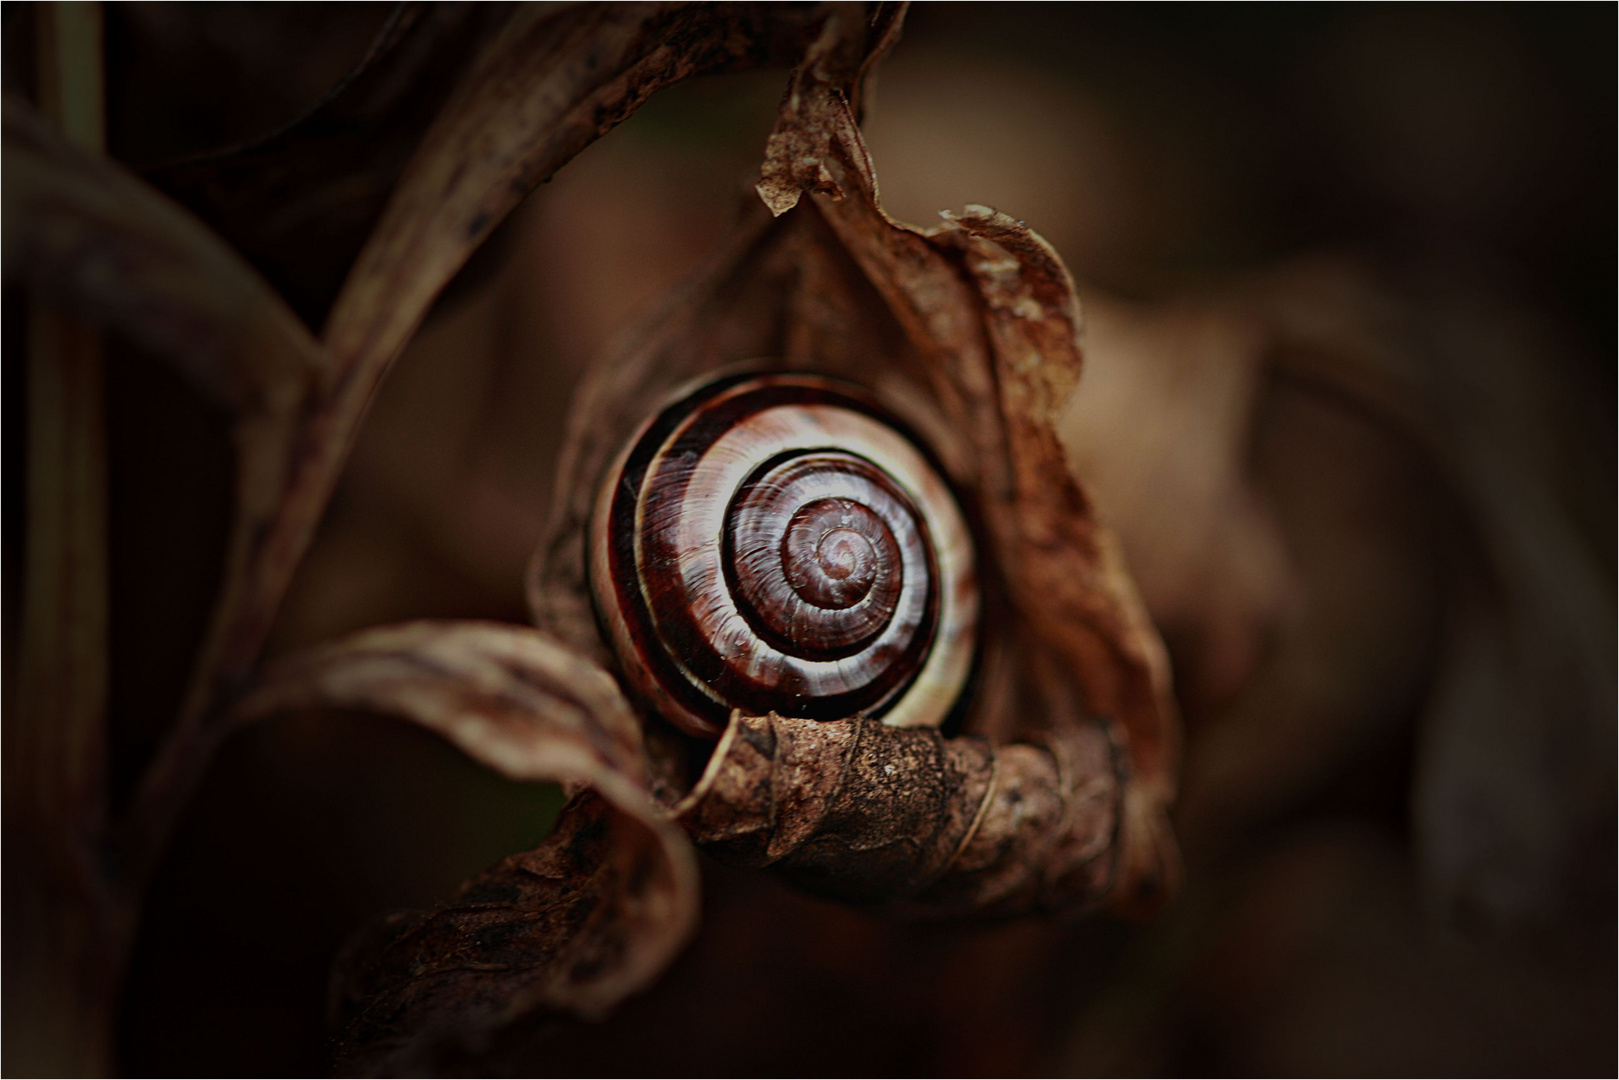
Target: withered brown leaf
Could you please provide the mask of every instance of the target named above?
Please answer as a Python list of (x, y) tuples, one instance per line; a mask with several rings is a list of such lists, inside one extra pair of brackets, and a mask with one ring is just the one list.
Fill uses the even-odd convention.
[(6, 139), (17, 165), (6, 187), (8, 218), (24, 226), (7, 231), (7, 273), (95, 320), (106, 322), (179, 366), (232, 416), (237, 454), (236, 506), (220, 594), (174, 730), (145, 776), (117, 843), (132, 893), (139, 894), (183, 805), (221, 737), (219, 719), (251, 675), (285, 591), (324, 510), (375, 389), (446, 283), (525, 193), (662, 88), (700, 71), (742, 68), (796, 55), (800, 40), (827, 18), (824, 6), (784, 8), (744, 5), (718, 13), (694, 5), (538, 5), (517, 10), (466, 75), (414, 152), (332, 310), (321, 345), (257, 273), (198, 221), (109, 161), (60, 146), (20, 102), (7, 102)]
[[(109, 942), (99, 955), (108, 986), (122, 970), (141, 898), (181, 810), (231, 723), (231, 705), (249, 683), (282, 598), (325, 508), (373, 391), (438, 294), (474, 249), (527, 191), (661, 88), (700, 71), (736, 69), (793, 57), (827, 17), (826, 6), (565, 4), (491, 9), (505, 26), (460, 84), (413, 155), (327, 324), (326, 344), (317, 341), (259, 272), (210, 228), (111, 161), (64, 145), (19, 101), (5, 101), (6, 278), (179, 366), (227, 415), (236, 449), (235, 505), (219, 593), (177, 721), (162, 742), (122, 820), (89, 822), (81, 841), (117, 905), (79, 915)], [(438, 107), (431, 85), (398, 95), (387, 79), (417, 70), (408, 46), (423, 40), (460, 49), (483, 36), (477, 26), (437, 35), (439, 20), (413, 7), (395, 20), (354, 79), (283, 138), (156, 175), (241, 240), (243, 223), (279, 200), (278, 179), (254, 171), (268, 159), (301, 177), (313, 168), (327, 191), (311, 193), (306, 218), (330, 224), (364, 219), (393, 179), (401, 147), (414, 142), (411, 115), (395, 118), (405, 130), (375, 154), (336, 131), (328, 160), (298, 159), (300, 142), (321, 142), (322, 126), (347, 109), (400, 108), (419, 119)], [(301, 296), (305, 314), (324, 310), (329, 296)], [(356, 204), (341, 197), (348, 181), (369, 185)], [(325, 251), (310, 253), (321, 266), (346, 261)], [(336, 187), (339, 206), (321, 202)], [(451, 70), (463, 61), (440, 55)]]
[(827, 722), (737, 715), (728, 727), (698, 785), (673, 810), (674, 819), (711, 853), (732, 864), (773, 868), (812, 891), (858, 903), (882, 905), (895, 914), (923, 917), (996, 915), (1037, 909), (1073, 911), (1076, 898), (1101, 898), (1114, 877), (1119, 796), (1114, 747), (1100, 725), (1040, 734), (1032, 742), (997, 747), (978, 737), (945, 738), (932, 729), (897, 729), (863, 718)]
[[(1151, 907), (1164, 893), (1176, 865), (1164, 812), (1173, 792), (1176, 725), (1164, 652), (1109, 535), (1070, 471), (1053, 427), (1080, 368), (1078, 309), (1070, 279), (1050, 247), (1017, 221), (979, 207), (926, 232), (892, 222), (878, 206), (875, 174), (849, 104), (866, 57), (819, 38), (796, 74), (767, 152), (760, 192), (779, 220), (754, 222), (698, 285), (625, 342), (586, 380), (572, 418), (552, 526), (531, 570), (529, 595), (540, 624), (603, 659), (584, 578), (583, 530), (607, 463), (630, 433), (677, 385), (733, 365), (764, 362), (837, 376), (868, 386), (932, 441), (979, 522), (992, 591), (984, 685), (965, 727), (995, 741), (1089, 739), (1112, 728), (1123, 751), (1116, 777), (1057, 780), (1053, 760), (1083, 761), (1090, 770), (1112, 771), (1108, 756), (1023, 747), (1046, 761), (1026, 774), (1030, 796), (1067, 804), (1094, 779), (1117, 796), (1116, 872), (1098, 880), (1026, 862), (1027, 881), (1063, 880), (1073, 891), (1060, 896), (1032, 885), (1010, 890), (1028, 906), (1075, 907), (1107, 898), (1122, 909)], [(699, 837), (712, 819), (702, 799), (720, 799), (730, 817), (769, 816), (782, 804), (783, 767), (740, 733), (789, 730), (791, 722), (737, 717), (701, 781), (653, 723), (656, 762), (672, 789), (696, 786), (698, 804), (681, 804)], [(922, 896), (973, 838), (941, 827), (904, 875), (841, 890), (873, 902)], [(868, 803), (871, 829), (888, 820), (892, 835), (866, 843), (916, 843), (905, 810)], [(842, 775), (838, 745), (795, 741), (794, 760), (814, 750), (828, 759), (807, 768), (818, 777)], [(1063, 809), (1049, 826), (1083, 848), (1095, 819)], [(946, 786), (936, 758), (917, 764), (906, 793)], [(771, 822), (783, 834), (820, 827), (813, 814), (802, 822)], [(1059, 839), (1030, 845), (1021, 856), (1070, 849)], [(836, 802), (836, 781), (820, 796)]]
[(686, 940), (696, 923), (698, 883), (694, 852), (648, 795), (639, 727), (611, 676), (537, 630), (503, 624), (418, 622), (369, 630), (271, 665), (235, 711), (239, 722), (302, 707), (343, 707), (401, 716), (437, 732), (477, 761), (514, 780), (562, 782), (582, 795), (567, 806), (557, 828), (536, 850), (512, 856), (472, 880), (442, 910), (395, 916), (352, 947), (340, 968), (334, 1003), (344, 1068), (370, 1072), (436, 1070), (439, 1057), (474, 1051), (492, 1030), (517, 1019), (553, 1011), (596, 1017), (655, 978)]
[[(318, 343), (262, 278), (203, 225), (110, 163), (65, 150), (7, 102), (7, 216), (30, 224), (6, 233), (7, 276), (62, 298), (179, 364), (232, 416), (238, 452), (237, 508), (221, 594), (178, 723), (146, 775), (118, 841), (130, 893), (138, 895), (194, 782), (231, 725), (290, 708), (336, 706), (392, 713), (424, 725), (504, 775), (584, 786), (551, 839), (474, 879), (444, 910), (394, 921), (350, 955), (338, 993), (348, 1067), (365, 1070), (441, 1067), (516, 1020), (557, 1010), (595, 1016), (656, 976), (683, 942), (696, 915), (693, 852), (675, 823), (739, 861), (778, 865), (818, 890), (912, 914), (1009, 914), (1031, 910), (1146, 909), (1163, 896), (1175, 870), (1165, 811), (1174, 791), (1176, 732), (1164, 656), (1111, 539), (1070, 472), (1052, 426), (1079, 373), (1079, 315), (1072, 284), (1053, 251), (1017, 221), (978, 207), (925, 231), (886, 218), (856, 119), (863, 82), (900, 25), (901, 6), (580, 4), (521, 8), (471, 67), (415, 150), (333, 303)], [(662, 87), (701, 71), (732, 70), (798, 54), (809, 40), (766, 154), (759, 190), (777, 220), (758, 215), (708, 276), (596, 371), (575, 412), (553, 531), (535, 558), (529, 595), (544, 632), (483, 624), (415, 624), (367, 632), (254, 673), (267, 631), (333, 489), (374, 391), (445, 285), (524, 194)], [(862, 382), (932, 442), (979, 528), (987, 613), (980, 691), (960, 736), (897, 732), (858, 718), (828, 723), (738, 716), (710, 761), (648, 716), (645, 738), (607, 671), (583, 582), (583, 524), (607, 459), (672, 386), (733, 364), (764, 360)]]

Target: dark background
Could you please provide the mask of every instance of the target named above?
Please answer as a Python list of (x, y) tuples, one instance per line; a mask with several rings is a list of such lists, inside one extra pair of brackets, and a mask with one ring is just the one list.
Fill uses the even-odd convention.
[[(1517, 359), (1552, 388), (1565, 509), (1601, 571), (1595, 583), (1612, 622), (1614, 529), (1615, 15), (1612, 5), (918, 5), (881, 73), (868, 131), (889, 212), (911, 222), (971, 201), (1012, 211), (1054, 242), (1086, 289), (1124, 303), (1173, 304), (1309, 253), (1350, 251), (1401, 289), (1457, 296), (1461, 319), (1512, 308), (1537, 329)], [(1426, 904), (1410, 841), (1413, 760), (1422, 739), (1420, 686), (1324, 750), (1306, 779), (1240, 813), (1193, 790), (1181, 812), (1189, 865), (1186, 898), (1155, 926), (903, 927), (828, 906), (752, 876), (707, 864), (703, 935), (660, 987), (605, 1026), (569, 1025), (507, 1046), (500, 1068), (529, 1073), (1609, 1073), (1615, 1064), (1613, 813), (1569, 841), (1580, 870), (1551, 906), (1523, 919), (1472, 918)], [(520, 570), (543, 519), (569, 387), (614, 330), (692, 271), (723, 236), (750, 184), (786, 75), (776, 71), (701, 80), (665, 93), (534, 194), (451, 288), (387, 385), (273, 637), (276, 652), (384, 621), (424, 615), (524, 620)], [(545, 835), (558, 796), (494, 779), (427, 735), (382, 719), (326, 715), (288, 718), (235, 737), (215, 765), (150, 896), (118, 1035), (123, 1070), (133, 1074), (307, 1074), (325, 1070), (324, 993), (330, 960), (345, 937), (382, 911), (440, 901), (467, 875)], [(109, 368), (113, 498), (114, 789), (124, 794), (174, 708), (214, 583), (230, 464), (220, 422), (164, 367), (126, 351)], [(366, 50), (385, 5), (107, 5), (110, 153), (141, 169), (270, 133), (311, 107)], [(6, 532), (15, 538), (20, 515), (16, 343), (7, 336)], [(6, 5), (7, 86), (27, 84), (22, 5)], [(1220, 719), (1220, 708), (1186, 697), (1190, 772)], [(1399, 461), (1372, 503), (1432, 501)], [(1194, 670), (1195, 647), (1170, 634), (1178, 668)], [(1424, 671), (1439, 661), (1425, 638), (1410, 664)], [(1267, 767), (1293, 778), (1303, 767), (1284, 753)], [(1277, 423), (1321, 427), (1305, 410)]]

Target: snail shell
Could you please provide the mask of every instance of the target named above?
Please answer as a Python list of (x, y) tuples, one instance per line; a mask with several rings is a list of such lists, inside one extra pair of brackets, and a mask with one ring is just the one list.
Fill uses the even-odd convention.
[(684, 394), (647, 421), (610, 470), (596, 503), (591, 530), (590, 579), (597, 613), (630, 682), (658, 711), (690, 734), (712, 737), (721, 731), (733, 709), (828, 721), (862, 714), (898, 726), (938, 726), (961, 698), (973, 665), (979, 609), (972, 538), (953, 493), (930, 459), (898, 421), (854, 387), (804, 374), (731, 375)]

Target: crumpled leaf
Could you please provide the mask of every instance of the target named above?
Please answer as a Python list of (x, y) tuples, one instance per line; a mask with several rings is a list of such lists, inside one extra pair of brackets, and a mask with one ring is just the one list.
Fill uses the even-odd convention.
[[(981, 526), (989, 588), (986, 677), (965, 729), (999, 743), (1118, 726), (1119, 773), (1102, 786), (1119, 791), (1118, 873), (1101, 882), (1031, 869), (1031, 879), (1064, 880), (1074, 890), (1062, 898), (1042, 893), (1041, 905), (1083, 907), (1104, 892), (1121, 908), (1145, 909), (1165, 894), (1175, 863), (1164, 812), (1173, 791), (1176, 725), (1164, 654), (1117, 551), (1070, 471), (1052, 425), (1079, 373), (1078, 312), (1071, 281), (1053, 252), (1024, 225), (978, 207), (930, 232), (897, 225), (878, 208), (874, 174), (849, 102), (868, 55), (822, 38), (800, 68), (767, 152), (761, 192), (779, 219), (753, 223), (694, 289), (628, 337), (582, 386), (564, 452), (553, 524), (531, 568), (529, 595), (538, 623), (605, 661), (585, 584), (582, 540), (595, 491), (612, 457), (644, 416), (678, 385), (728, 366), (771, 358), (788, 368), (821, 372), (868, 386), (930, 440)], [(671, 735), (654, 719), (648, 722), (655, 770), (676, 791), (697, 783)], [(929, 879), (892, 877), (886, 901), (910, 895)], [(1082, 847), (1086, 814), (1064, 812), (1055, 817)], [(801, 196), (788, 211), (787, 177), (798, 178)], [(1052, 786), (1061, 798), (1089, 788), (1084, 782)], [(699, 805), (682, 810), (683, 821), (707, 820)], [(873, 827), (886, 812), (865, 802)], [(935, 785), (921, 764), (915, 784)]]
[(394, 915), (350, 948), (338, 971), (334, 1010), (341, 1025), (340, 1063), (346, 1071), (408, 1073), (439, 1069), (457, 1054), (473, 1054), (498, 1029), (515, 1021), (558, 1012), (594, 1018), (648, 984), (682, 947), (696, 924), (698, 881), (693, 850), (647, 793), (639, 727), (610, 675), (533, 629), (500, 624), (418, 622), (369, 630), (274, 663), (233, 714), (238, 723), (298, 708), (341, 707), (401, 716), (440, 734), (475, 760), (515, 780), (563, 782), (581, 792), (565, 809), (557, 828), (537, 849), (509, 857), (469, 882), (439, 911)]
[(906, 4), (877, 3), (862, 27), (860, 7), (845, 4), (833, 10), (793, 73), (779, 118), (769, 137), (756, 191), (775, 217), (795, 207), (804, 192), (816, 192), (842, 199), (843, 193), (821, 160), (828, 150), (831, 133), (826, 126), (802, 122), (812, 101), (820, 102), (840, 84), (847, 88), (856, 118), (860, 115), (860, 95), (875, 62), (898, 40)]
[(775, 868), (811, 891), (856, 903), (886, 904), (900, 914), (935, 917), (1072, 909), (1074, 896), (1104, 896), (1115, 869), (1119, 785), (1107, 732), (1095, 725), (1045, 735), (1031, 743), (996, 747), (980, 737), (945, 738), (932, 729), (900, 729), (862, 718), (826, 722), (736, 713), (701, 778), (672, 814), (694, 839), (728, 864)]
[(1002, 214), (972, 208), (954, 221), (975, 240), (965, 258), (985, 298), (1012, 474), (1014, 512), (992, 520), (1006, 550), (1020, 553), (1007, 577), (1031, 633), (1074, 668), (1090, 712), (1117, 719), (1125, 729), (1132, 771), (1124, 796), (1121, 825), (1124, 891), (1142, 887), (1149, 893), (1167, 886), (1175, 864), (1165, 812), (1172, 797), (1177, 735), (1166, 653), (1132, 581), (1114, 535), (1096, 521), (1095, 511), (1071, 470), (1055, 428), (1080, 375), (1079, 314), (1072, 282), (1053, 249), (1030, 230)]

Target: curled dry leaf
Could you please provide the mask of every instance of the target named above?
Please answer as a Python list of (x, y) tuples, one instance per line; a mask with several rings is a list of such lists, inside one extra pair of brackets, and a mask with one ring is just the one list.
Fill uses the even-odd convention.
[[(1163, 812), (1173, 791), (1175, 725), (1163, 655), (1112, 544), (1068, 470), (1051, 425), (1079, 370), (1077, 306), (1068, 276), (1049, 248), (1018, 222), (977, 208), (928, 232), (895, 224), (883, 214), (855, 115), (862, 79), (899, 28), (899, 6), (575, 4), (520, 8), (471, 65), (410, 158), (315, 339), (257, 272), (200, 223), (108, 161), (67, 150), (9, 101), (6, 107), (6, 273), (173, 360), (231, 415), (238, 455), (236, 506), (222, 589), (178, 722), (143, 779), (119, 841), (120, 889), (137, 897), (193, 784), (231, 723), (289, 708), (339, 705), (395, 713), (434, 729), (473, 757), (510, 776), (586, 785), (550, 841), (476, 878), (445, 910), (395, 921), (350, 957), (339, 993), (350, 1068), (410, 1069), (451, 1060), (514, 1019), (554, 1010), (594, 1015), (657, 975), (690, 930), (697, 888), (690, 848), (666, 813), (741, 860), (777, 864), (815, 887), (898, 910), (951, 913), (1145, 906), (1163, 894), (1174, 860)], [(439, 293), (520, 197), (661, 88), (700, 71), (733, 70), (798, 55), (808, 42), (762, 171), (761, 192), (780, 219), (750, 225), (719, 267), (596, 374), (575, 411), (554, 533), (536, 557), (531, 597), (541, 623), (572, 647), (529, 629), (421, 624), (370, 632), (252, 675), (272, 619), (331, 493), (373, 392)], [(895, 732), (856, 718), (808, 729), (802, 721), (740, 717), (700, 783), (697, 751), (649, 717), (650, 752), (610, 677), (586, 657), (604, 657), (584, 585), (583, 522), (607, 461), (667, 390), (698, 375), (761, 358), (862, 383), (929, 439), (980, 529), (987, 624), (979, 691), (960, 737)], [(349, 87), (357, 93), (393, 52), (383, 50)], [(195, 204), (223, 214), (227, 200), (198, 195)], [(274, 187), (230, 206), (239, 218)], [(370, 159), (332, 168), (367, 173)]]
[(980, 737), (945, 738), (933, 729), (900, 729), (862, 718), (827, 722), (735, 714), (699, 783), (674, 810), (675, 820), (712, 853), (732, 864), (774, 868), (815, 892), (857, 902), (885, 904), (899, 914), (922, 916), (982, 915), (1038, 909), (1072, 909), (1074, 897), (1102, 897), (1113, 876), (1119, 795), (1113, 748), (1100, 725), (1046, 733), (1031, 743), (996, 747)]
[(574, 789), (591, 788), (569, 803), (556, 830), (537, 849), (510, 857), (467, 883), (442, 910), (396, 915), (351, 948), (338, 973), (334, 1010), (341, 1027), (341, 1063), (346, 1070), (410, 1072), (441, 1068), (453, 1055), (474, 1052), (492, 1031), (519, 1018), (561, 1012), (595, 1017), (652, 980), (685, 942), (695, 923), (698, 887), (694, 851), (646, 792), (644, 757), (637, 723), (610, 675), (533, 629), (498, 624), (421, 622), (367, 631), (273, 664), (234, 713), (240, 722), (296, 708), (337, 706), (405, 717), (438, 733), (477, 761), (515, 780), (563, 782)]
[[(355, 196), (302, 207), (300, 242), (373, 216), (424, 116), (439, 117), (413, 153), (328, 322), (327, 345), (318, 341), (257, 270), (212, 229), (115, 163), (68, 147), (18, 101), (5, 102), (6, 279), (121, 335), (179, 367), (230, 418), (237, 458), (234, 509), (218, 597), (180, 711), (120, 822), (98, 822), (89, 841), (109, 843), (114, 857), (100, 858), (119, 915), (104, 962), (114, 974), (123, 967), (138, 905), (181, 810), (229, 727), (230, 706), (248, 684), (283, 596), (330, 497), (372, 393), (442, 288), (516, 201), (579, 150), (634, 111), (653, 91), (700, 71), (739, 68), (793, 56), (827, 13), (823, 6), (742, 5), (720, 12), (692, 5), (538, 5), (461, 20), (409, 8), (394, 20), (357, 75), (305, 120), (266, 144), (153, 174), (278, 272), (267, 252), (283, 187), (317, 172), (325, 189)], [(432, 80), (405, 90), (396, 81), (425, 70), (457, 69), (497, 16), (506, 24), (441, 110)], [(344, 124), (373, 110), (400, 114), (399, 130), (370, 148)], [(297, 297), (299, 310), (312, 317), (332, 301), (318, 293)], [(310, 160), (299, 147), (312, 140), (326, 148)], [(264, 181), (238, 191), (244, 176)], [(268, 240), (243, 222), (263, 224)]]
[[(236, 504), (221, 589), (175, 728), (146, 773), (118, 840), (131, 892), (139, 894), (183, 805), (221, 737), (219, 720), (248, 681), (285, 592), (330, 497), (375, 389), (446, 283), (524, 194), (663, 87), (701, 71), (743, 68), (796, 55), (801, 40), (827, 15), (823, 7), (740, 6), (719, 17), (704, 7), (582, 4), (525, 6), (514, 13), (468, 72), (412, 155), (331, 311), (322, 347), (263, 278), (204, 225), (106, 159), (71, 150), (55, 139), (16, 101), (6, 105), (7, 185), (6, 273), (127, 335), (180, 367), (231, 415), (237, 452)], [(396, 22), (355, 80), (297, 129), (319, 128), (349, 95), (389, 94), (363, 76), (403, 48)], [(229, 211), (239, 218), (276, 194), (272, 188)], [(212, 211), (225, 212), (219, 199), (199, 197), (196, 177), (190, 192)], [(374, 163), (362, 155), (350, 168), (364, 174)]]
[(874, 64), (898, 38), (904, 15), (904, 4), (878, 3), (868, 16), (856, 5), (841, 5), (827, 18), (792, 75), (782, 110), (768, 139), (757, 192), (773, 215), (778, 216), (795, 206), (804, 192), (817, 192), (841, 199), (843, 192), (824, 164), (829, 135), (824, 126), (802, 122), (809, 109), (823, 104), (829, 89), (838, 86), (846, 88), (856, 117), (860, 114), (860, 97)]
[[(780, 218), (755, 222), (695, 288), (626, 340), (584, 384), (572, 418), (552, 526), (531, 570), (530, 599), (540, 624), (606, 662), (590, 606), (583, 539), (598, 485), (617, 450), (676, 387), (729, 367), (766, 363), (835, 376), (867, 387), (931, 442), (981, 528), (989, 626), (980, 690), (964, 729), (1000, 744), (996, 760), (1046, 761), (1026, 778), (1029, 793), (1062, 804), (1047, 818), (1050, 833), (1021, 848), (1023, 882), (1004, 886), (993, 857), (969, 875), (966, 860), (944, 820), (921, 842), (911, 804), (987, 768), (986, 751), (947, 741), (929, 754), (908, 756), (894, 743), (896, 778), (890, 786), (861, 790), (838, 739), (802, 735), (792, 721), (738, 718), (700, 781), (677, 737), (649, 718), (654, 767), (665, 791), (691, 791), (679, 813), (696, 835), (750, 863), (777, 862), (841, 894), (874, 902), (927, 901), (936, 879), (949, 908), (1077, 908), (1106, 899), (1122, 909), (1144, 910), (1163, 896), (1176, 865), (1164, 813), (1173, 791), (1176, 730), (1165, 656), (1111, 538), (1072, 475), (1052, 427), (1079, 373), (1078, 311), (1071, 280), (1050, 247), (1017, 221), (978, 207), (928, 232), (894, 223), (878, 207), (874, 172), (849, 103), (869, 55), (823, 36), (799, 68), (769, 147), (760, 194)], [(858, 835), (861, 849), (916, 849), (906, 873), (872, 864), (870, 881), (809, 868), (796, 846), (801, 831), (822, 852)], [(1100, 822), (1117, 820), (1105, 874), (1069, 873), (1060, 861), (1092, 845)], [(947, 817), (994, 804), (970, 784), (951, 797)], [(800, 774), (831, 785), (801, 806), (785, 794)], [(790, 769), (761, 747), (791, 728)], [(1105, 746), (1115, 730), (1122, 754), (1068, 753), (1068, 745)], [(862, 809), (850, 816), (825, 817), (817, 800)], [(1054, 760), (1078, 764), (1090, 773), (1054, 779)], [(718, 842), (735, 827), (750, 835), (747, 843)], [(867, 37), (868, 50), (888, 40), (881, 32)]]

